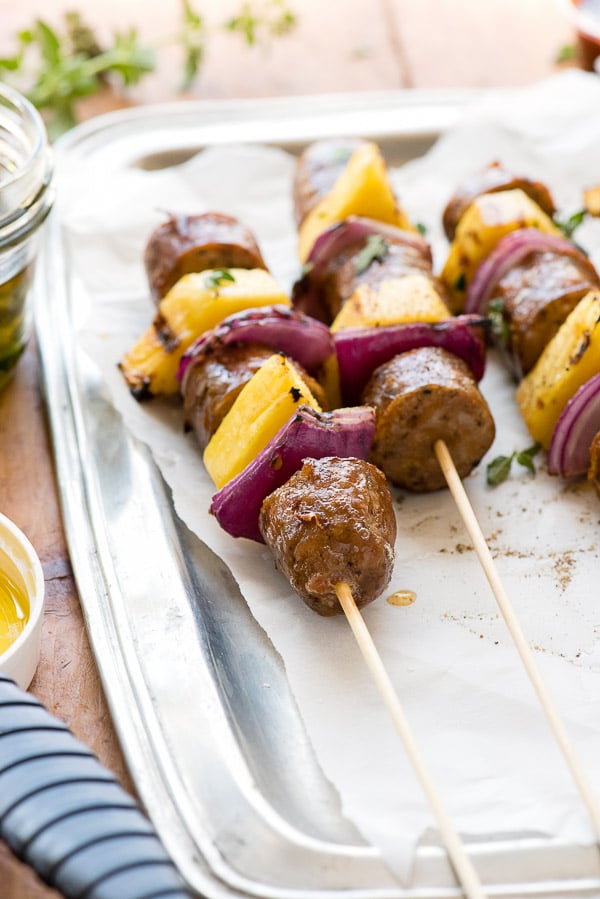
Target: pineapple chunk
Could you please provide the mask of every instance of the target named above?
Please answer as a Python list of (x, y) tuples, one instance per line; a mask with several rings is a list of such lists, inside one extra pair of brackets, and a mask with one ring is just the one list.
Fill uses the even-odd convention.
[(300, 227), (299, 233), (298, 254), (301, 262), (305, 263), (318, 236), (336, 222), (341, 221), (352, 215), (368, 217), (407, 230), (415, 230), (406, 215), (398, 206), (388, 175), (385, 163), (377, 144), (369, 142), (355, 151), (331, 190), (307, 215)]
[(437, 322), (448, 318), (450, 313), (429, 279), (423, 275), (416, 274), (383, 281), (376, 289), (367, 284), (360, 285), (342, 307), (331, 326), (332, 332), (353, 328), (362, 328), (414, 322)]
[(202, 333), (214, 327), (228, 315), (249, 308), (274, 304), (290, 305), (290, 299), (269, 273), (261, 269), (218, 269), (185, 275), (173, 286), (160, 303), (158, 313), (152, 325), (123, 357), (120, 367), (133, 395), (139, 399), (158, 394), (175, 394), (180, 390), (176, 375), (182, 355)]
[(517, 400), (527, 427), (532, 437), (548, 450), (557, 420), (568, 401), (583, 384), (600, 371), (600, 291), (590, 291), (578, 304), (546, 347), (534, 367), (523, 380), (517, 389)]
[(584, 197), (584, 207), (587, 213), (595, 217), (600, 217), (600, 185), (584, 190), (583, 199)]
[(452, 302), (452, 311), (459, 312), (464, 308), (467, 289), (478, 267), (493, 250), (502, 237), (517, 229), (534, 227), (545, 233), (554, 234), (561, 233), (552, 221), (533, 200), (520, 189), (483, 194), (474, 200), (463, 215), (457, 227), (441, 276), (448, 289)]
[(301, 403), (321, 412), (320, 407), (292, 362), (282, 354), (273, 354), (243, 388), (205, 449), (203, 459), (206, 469), (219, 489), (244, 469), (259, 453), (290, 418)]

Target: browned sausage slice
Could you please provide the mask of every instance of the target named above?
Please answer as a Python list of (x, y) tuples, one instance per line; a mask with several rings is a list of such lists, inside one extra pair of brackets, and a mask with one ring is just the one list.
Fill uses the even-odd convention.
[(321, 615), (328, 616), (342, 612), (334, 586), (341, 581), (347, 581), (359, 608), (376, 599), (389, 583), (393, 567), (396, 523), (391, 496), (384, 475), (370, 463), (354, 458), (325, 457), (319, 460), (306, 459), (301, 469), (263, 501), (260, 516), (260, 530), (266, 543), (272, 551), (278, 567), (307, 605)]
[(267, 268), (252, 232), (234, 218), (220, 213), (208, 212), (196, 215), (173, 214), (152, 233), (146, 246), (144, 257), (145, 268), (153, 297), (158, 302), (184, 274), (219, 268)]
[[(244, 386), (259, 369), (273, 354), (273, 349), (256, 343), (240, 343), (212, 347), (209, 352), (194, 359), (190, 364), (182, 384), (184, 407), (184, 419), (186, 427), (194, 431), (201, 449), (205, 448)], [(324, 411), (327, 407), (325, 392), (319, 383), (304, 371), (299, 364), (295, 363), (309, 389)]]
[(479, 196), (487, 193), (520, 188), (551, 217), (555, 214), (555, 207), (553, 199), (547, 188), (543, 183), (520, 176), (515, 176), (504, 168), (500, 162), (496, 161), (461, 184), (446, 206), (443, 215), (443, 224), (445, 232), (449, 240), (453, 239), (458, 222), (470, 204)]
[(378, 416), (371, 458), (394, 484), (415, 492), (429, 492), (445, 487), (445, 480), (433, 448), (437, 439), (445, 440), (460, 477), (466, 476), (480, 460), (492, 443), (495, 435), (495, 427), (491, 413), (466, 363), (443, 348), (423, 347), (396, 356), (375, 371), (362, 395), (362, 402), (375, 407)]
[(542, 351), (583, 296), (592, 289), (600, 285), (600, 280), (592, 264), (583, 254), (577, 258), (550, 251), (532, 253), (500, 279), (493, 293), (493, 300), (497, 302), (506, 327), (500, 335), (500, 341), (504, 340), (514, 360), (515, 372), (519, 378), (528, 372), (534, 365)]

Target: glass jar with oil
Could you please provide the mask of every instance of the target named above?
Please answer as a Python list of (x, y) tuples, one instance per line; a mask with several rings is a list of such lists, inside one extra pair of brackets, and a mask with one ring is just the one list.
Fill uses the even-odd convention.
[(32, 316), (28, 297), (40, 235), (40, 228), (52, 206), (52, 166), (51, 155), (44, 123), (35, 108), (15, 90), (0, 82), (0, 390), (8, 383), (16, 365), (26, 346), (31, 332)]

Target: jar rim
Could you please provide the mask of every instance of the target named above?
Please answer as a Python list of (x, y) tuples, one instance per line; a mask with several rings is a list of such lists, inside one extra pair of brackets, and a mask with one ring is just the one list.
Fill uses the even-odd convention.
[(40, 204), (41, 195), (45, 193), (52, 179), (52, 158), (45, 125), (40, 114), (31, 102), (15, 89), (4, 82), (0, 82), (0, 125), (2, 121), (2, 110), (5, 110), (6, 132), (24, 152), (14, 160), (14, 168), (6, 172), (0, 183), (0, 237), (4, 240), (13, 229), (16, 220), (29, 219)]
[(20, 177), (23, 170), (44, 151), (48, 142), (46, 129), (41, 115), (32, 103), (18, 91), (0, 80), (0, 98), (8, 102), (21, 117), (28, 127), (28, 132), (34, 139), (32, 148), (24, 162), (16, 167), (14, 172), (10, 174), (4, 183), (5, 184)]

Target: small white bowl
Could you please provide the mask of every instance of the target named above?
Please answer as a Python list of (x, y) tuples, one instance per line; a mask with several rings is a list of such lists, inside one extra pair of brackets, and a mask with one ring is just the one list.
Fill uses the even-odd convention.
[(29, 602), (29, 618), (22, 632), (6, 651), (0, 654), (0, 672), (10, 677), (23, 689), (27, 689), (32, 681), (40, 656), (41, 633), (45, 592), (44, 577), (40, 561), (33, 547), (25, 535), (5, 516), (0, 513), (0, 570), (5, 571), (24, 590)]

